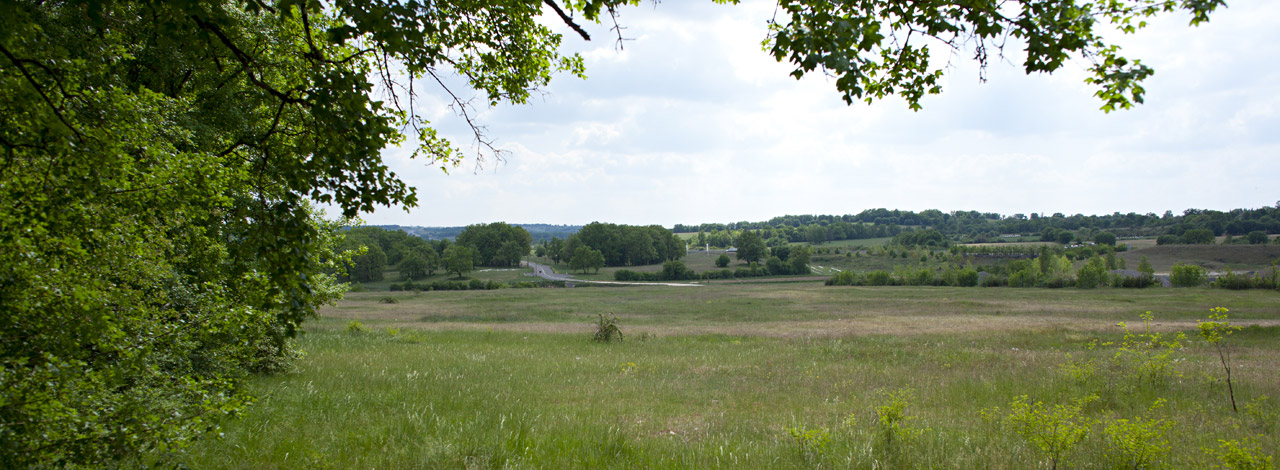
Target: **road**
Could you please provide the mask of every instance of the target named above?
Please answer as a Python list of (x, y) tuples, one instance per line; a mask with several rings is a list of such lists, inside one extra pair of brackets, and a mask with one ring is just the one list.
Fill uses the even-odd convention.
[(533, 270), (532, 275), (548, 280), (581, 283), (620, 285), (659, 286), (684, 287), (700, 287), (700, 284), (684, 283), (640, 282), (599, 281), (575, 279), (572, 275), (555, 273), (553, 269), (549, 266), (531, 262), (522, 262)]

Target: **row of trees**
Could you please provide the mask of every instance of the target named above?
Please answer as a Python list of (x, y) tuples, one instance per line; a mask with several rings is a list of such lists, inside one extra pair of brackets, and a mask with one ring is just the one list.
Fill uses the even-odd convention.
[(746, 231), (754, 231), (763, 238), (770, 241), (775, 240), (786, 243), (795, 243), (804, 242), (819, 244), (832, 241), (890, 237), (902, 232), (902, 227), (894, 225), (836, 222), (828, 225), (813, 224), (797, 227), (784, 225), (734, 230), (725, 230), (699, 231), (691, 241), (696, 246), (708, 246), (722, 248), (738, 245), (737, 236)]
[[(895, 236), (906, 227), (924, 227), (936, 229), (952, 240), (972, 241), (978, 238), (991, 238), (990, 234), (1041, 234), (1042, 239), (1069, 243), (1073, 241), (1090, 241), (1095, 232), (1109, 232), (1121, 236), (1156, 236), (1164, 234), (1180, 236), (1188, 230), (1207, 229), (1216, 236), (1227, 235), (1242, 236), (1255, 231), (1274, 234), (1280, 233), (1280, 201), (1276, 206), (1225, 211), (1188, 209), (1179, 216), (1168, 210), (1163, 214), (1114, 213), (1109, 215), (1020, 214), (1006, 215), (973, 211), (944, 212), (933, 209), (918, 212), (882, 209), (869, 209), (857, 214), (839, 216), (827, 215), (787, 215), (761, 222), (707, 223), (696, 225), (677, 224), (673, 230), (679, 233), (700, 232), (697, 245), (731, 246), (732, 232), (750, 229), (760, 231), (766, 239), (778, 236), (792, 242), (821, 243), (825, 241)], [(1064, 239), (1070, 233), (1071, 240)]]

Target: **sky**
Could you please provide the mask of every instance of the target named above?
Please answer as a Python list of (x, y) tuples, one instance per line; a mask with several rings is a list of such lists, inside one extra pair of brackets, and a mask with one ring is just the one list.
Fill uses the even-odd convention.
[[(420, 205), (408, 211), (396, 206), (361, 216), (366, 224), (454, 226), (494, 222), (578, 225), (598, 221), (633, 225), (757, 221), (788, 214), (855, 214), (869, 208), (1052, 214), (1162, 213), (1166, 210), (1256, 208), (1280, 202), (1280, 27), (1280, 1), (1240, 0), (1214, 14), (1209, 23), (1190, 28), (1186, 14), (1164, 15), (1136, 35), (1114, 35), (1128, 57), (1139, 58), (1157, 71), (1145, 81), (1146, 104), (1106, 114), (1086, 79), (1089, 63), (1078, 58), (1052, 75), (1023, 73), (1019, 46), (1007, 47), (1005, 61), (991, 64), (985, 84), (980, 82), (977, 66), (963, 53), (950, 57), (935, 47), (935, 59), (948, 66), (941, 94), (925, 96), (922, 110), (913, 113), (900, 97), (846, 106), (831, 79), (815, 73), (798, 80), (761, 48), (774, 3), (747, 0), (738, 6), (685, 1), (623, 9), (620, 19), (629, 40), (619, 52), (606, 25), (589, 25), (590, 43), (561, 27), (564, 49), (584, 56), (588, 80), (562, 74), (527, 104), (478, 109), (475, 117), (506, 154), (503, 161), (468, 159), (448, 172), (409, 158), (410, 148), (390, 148), (383, 153), (388, 166), (418, 191)], [(472, 134), (441, 94), (419, 83), (418, 112), (469, 154)]]

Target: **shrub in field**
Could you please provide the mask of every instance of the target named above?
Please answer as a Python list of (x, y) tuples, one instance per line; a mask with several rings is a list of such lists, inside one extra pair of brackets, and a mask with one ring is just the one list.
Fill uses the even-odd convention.
[(368, 331), (368, 328), (360, 322), (356, 320), (352, 320), (347, 324), (346, 330), (351, 333), (363, 333)]
[(731, 260), (727, 254), (722, 254), (716, 259), (715, 265), (720, 268), (726, 268), (730, 264)]
[(1087, 417), (1082, 416), (1083, 407), (1098, 397), (1091, 396), (1075, 400), (1070, 404), (1058, 405), (1051, 408), (1040, 402), (1029, 402), (1027, 395), (1016, 397), (1010, 404), (1011, 412), (1005, 418), (1005, 423), (1047, 457), (1050, 469), (1057, 469), (1064, 458), (1080, 442), (1087, 437), (1092, 423)]
[(1196, 287), (1204, 285), (1207, 281), (1207, 275), (1203, 267), (1195, 265), (1189, 265), (1178, 263), (1172, 267), (1170, 282), (1175, 287)]
[[(1106, 455), (1115, 468), (1140, 469), (1159, 468), (1161, 463), (1171, 451), (1171, 446), (1166, 437), (1167, 432), (1172, 428), (1174, 423), (1166, 420), (1143, 417), (1137, 417), (1130, 419), (1116, 419), (1107, 424), (1103, 431), (1106, 438)], [(1164, 399), (1159, 399), (1148, 410), (1149, 414), (1164, 404)]]
[(618, 326), (616, 317), (611, 314), (607, 317), (602, 314), (598, 314), (598, 320), (596, 324), (596, 330), (593, 337), (593, 341), (597, 342), (608, 343), (615, 340), (620, 342), (623, 341), (623, 335)]
[(1215, 235), (1213, 231), (1209, 229), (1194, 229), (1185, 231), (1179, 240), (1185, 244), (1212, 244), (1215, 238)]
[(851, 271), (840, 271), (826, 281), (825, 285), (832, 286), (851, 286), (859, 284), (859, 276), (855, 273)]
[(1205, 449), (1205, 452), (1217, 459), (1219, 463), (1212, 468), (1236, 470), (1274, 470), (1275, 468), (1272, 458), (1266, 454), (1258, 444), (1249, 442), (1241, 442), (1234, 440), (1220, 440), (1220, 446), (1215, 449)]
[(863, 284), (869, 286), (886, 286), (892, 284), (892, 276), (888, 271), (878, 270), (867, 273), (863, 278)]
[(674, 260), (663, 263), (663, 269), (660, 276), (662, 280), (687, 280), (696, 278), (697, 274), (686, 266), (684, 262), (678, 260)]
[(960, 287), (973, 287), (978, 285), (979, 275), (977, 271), (971, 268), (965, 268), (960, 270), (956, 271), (954, 285)]
[(1259, 231), (1252, 231), (1245, 235), (1245, 237), (1250, 244), (1265, 244), (1269, 242), (1269, 238), (1266, 232), (1258, 230)]
[(1039, 283), (1039, 272), (1033, 268), (1028, 268), (1013, 272), (1008, 276), (1007, 285), (1010, 287), (1036, 287)]
[(916, 418), (906, 414), (906, 410), (914, 396), (914, 392), (908, 388), (894, 391), (881, 391), (880, 394), (887, 400), (886, 404), (875, 407), (879, 439), (881, 448), (890, 453), (896, 453), (899, 448), (908, 445), (927, 430), (913, 427), (911, 423)]
[[(1213, 283), (1214, 287), (1236, 290), (1241, 290), (1259, 287), (1263, 284), (1257, 277), (1244, 274), (1238, 274), (1229, 270), (1225, 273), (1220, 275)], [(1269, 288), (1272, 286), (1268, 285), (1264, 288)]]
[(1155, 385), (1164, 385), (1168, 379), (1180, 375), (1174, 368), (1175, 353), (1181, 350), (1186, 339), (1185, 334), (1179, 333), (1171, 340), (1165, 340), (1163, 334), (1152, 331), (1151, 326), (1153, 314), (1148, 310), (1141, 317), (1144, 327), (1143, 331), (1136, 333), (1130, 330), (1127, 324), (1123, 322), (1117, 323), (1124, 331), (1124, 338), (1119, 349), (1114, 357), (1117, 362), (1129, 370), (1139, 381)]
[(791, 427), (787, 431), (792, 437), (803, 460), (807, 463), (813, 463), (820, 460), (825, 450), (831, 439), (829, 431), (823, 428), (810, 429)]
[(388, 304), (396, 304), (400, 302), (396, 297), (390, 296), (384, 296), (379, 299), (379, 303)]
[(1200, 336), (1207, 342), (1215, 347), (1225, 371), (1226, 381), (1229, 397), (1234, 412), (1238, 412), (1235, 400), (1231, 376), (1230, 350), (1224, 339), (1240, 329), (1239, 326), (1231, 325), (1227, 316), (1228, 309), (1221, 307), (1211, 308), (1210, 320), (1199, 322), (1198, 329)]
[(1105, 284), (1108, 279), (1106, 268), (1101, 258), (1097, 257), (1093, 257), (1088, 262), (1077, 271), (1076, 287), (1081, 288), (1095, 288)]

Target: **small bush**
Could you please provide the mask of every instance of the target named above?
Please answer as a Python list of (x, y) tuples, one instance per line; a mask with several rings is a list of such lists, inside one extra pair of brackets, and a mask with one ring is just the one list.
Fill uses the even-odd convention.
[(912, 389), (901, 389), (894, 391), (880, 391), (887, 403), (875, 408), (879, 438), (883, 450), (890, 455), (894, 455), (924, 433), (925, 429), (915, 428), (910, 423), (917, 418), (907, 415), (906, 409), (914, 397)]
[(979, 279), (979, 275), (977, 271), (971, 268), (965, 268), (956, 272), (955, 277), (955, 285), (959, 287), (973, 287), (978, 285)]
[(853, 286), (858, 284), (860, 280), (857, 274), (851, 271), (840, 271), (826, 281), (825, 285), (832, 286)]
[(1186, 339), (1184, 333), (1178, 333), (1173, 340), (1165, 340), (1162, 333), (1152, 331), (1153, 314), (1149, 310), (1140, 316), (1143, 322), (1144, 330), (1138, 333), (1132, 332), (1124, 321), (1117, 324), (1124, 330), (1124, 337), (1119, 350), (1113, 358), (1121, 367), (1126, 369), (1141, 382), (1164, 386), (1170, 378), (1179, 377), (1180, 373), (1174, 369), (1175, 353), (1181, 350)]
[[(1225, 273), (1220, 275), (1213, 283), (1214, 287), (1236, 290), (1253, 289), (1251, 288), (1260, 287), (1261, 282), (1256, 282), (1256, 277), (1245, 274), (1236, 274), (1229, 270)], [(1264, 286), (1269, 288), (1270, 286)]]
[(618, 326), (616, 317), (612, 314), (607, 317), (602, 314), (598, 314), (598, 320), (596, 324), (596, 330), (592, 340), (596, 342), (607, 343), (615, 341), (623, 342), (623, 335)]
[[(1159, 468), (1159, 464), (1165, 459), (1171, 450), (1171, 446), (1165, 436), (1174, 424), (1168, 420), (1136, 417), (1132, 419), (1117, 419), (1109, 423), (1104, 429), (1107, 445), (1106, 455), (1115, 468), (1141, 469), (1150, 468)], [(1158, 399), (1147, 412), (1153, 412), (1163, 404), (1164, 399)]]
[(1212, 468), (1236, 470), (1274, 470), (1275, 466), (1271, 457), (1267, 455), (1258, 444), (1247, 441), (1243, 443), (1233, 440), (1219, 440), (1220, 444), (1217, 449), (1205, 449), (1206, 453), (1216, 458), (1220, 463)]
[(1207, 281), (1207, 275), (1203, 267), (1195, 265), (1189, 265), (1178, 263), (1172, 267), (1170, 282), (1175, 287), (1196, 287), (1204, 285)]
[(1088, 435), (1092, 422), (1082, 415), (1083, 407), (1098, 397), (1092, 396), (1075, 400), (1071, 404), (1054, 406), (1050, 408), (1040, 402), (1028, 402), (1028, 397), (1024, 395), (1016, 398), (1010, 405), (1012, 409), (1011, 413), (1005, 417), (1006, 424), (1011, 425), (1017, 433), (1042, 452), (1049, 461), (1049, 467), (1055, 470), (1067, 454)]
[(350, 333), (365, 333), (369, 329), (360, 322), (356, 320), (351, 320), (346, 327), (346, 331)]
[(788, 432), (796, 443), (800, 454), (806, 463), (812, 463), (820, 460), (825, 450), (831, 439), (829, 431), (822, 428), (814, 429), (810, 429), (791, 427)]
[(392, 296), (384, 296), (379, 299), (379, 303), (388, 304), (396, 304), (400, 302), (396, 297)]
[(888, 271), (878, 270), (867, 273), (863, 278), (863, 285), (872, 286), (886, 286), (892, 284), (892, 276)]

